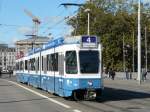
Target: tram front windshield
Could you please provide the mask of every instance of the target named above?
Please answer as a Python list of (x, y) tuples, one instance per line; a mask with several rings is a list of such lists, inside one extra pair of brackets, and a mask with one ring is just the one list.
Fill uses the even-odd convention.
[(80, 65), (80, 72), (83, 73), (98, 73), (99, 69), (99, 55), (98, 51), (79, 51), (79, 55)]

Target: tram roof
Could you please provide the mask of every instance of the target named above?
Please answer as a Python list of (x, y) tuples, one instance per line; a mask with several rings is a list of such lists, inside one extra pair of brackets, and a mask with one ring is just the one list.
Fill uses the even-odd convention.
[(80, 44), (80, 42), (81, 36), (72, 36), (70, 37), (62, 37), (50, 40), (49, 42), (45, 44), (40, 48), (33, 48), (33, 49), (29, 51), (27, 55), (30, 55), (44, 50), (52, 48), (57, 47), (61, 45), (68, 44)]

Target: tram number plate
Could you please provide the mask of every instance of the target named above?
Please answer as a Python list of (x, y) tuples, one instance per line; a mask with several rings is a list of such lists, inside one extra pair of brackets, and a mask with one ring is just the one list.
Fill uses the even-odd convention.
[(81, 42), (82, 44), (83, 49), (84, 48), (88, 48), (86, 47), (91, 48), (96, 48), (97, 46), (97, 37), (95, 36), (82, 36)]

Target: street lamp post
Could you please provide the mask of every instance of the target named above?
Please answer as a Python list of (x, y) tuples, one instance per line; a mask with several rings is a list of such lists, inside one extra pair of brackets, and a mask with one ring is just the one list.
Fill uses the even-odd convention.
[(90, 35), (90, 9), (85, 9), (85, 12), (89, 13), (88, 14), (88, 24), (87, 31), (87, 35)]
[(88, 35), (90, 35), (89, 28), (90, 27), (89, 24), (89, 20), (90, 16), (88, 11)]
[(135, 50), (134, 45), (134, 30), (133, 32), (133, 44), (132, 57), (132, 62), (133, 72), (134, 74), (134, 48)]
[(138, 46), (138, 77), (137, 78), (139, 82), (140, 85), (141, 83), (141, 29), (140, 20), (140, 16), (141, 8), (140, 10), (141, 0), (138, 0), (138, 44), (137, 42)]
[(145, 25), (145, 67), (147, 73), (147, 27)]
[(123, 69), (125, 73), (125, 50), (124, 37), (124, 32), (123, 35)]

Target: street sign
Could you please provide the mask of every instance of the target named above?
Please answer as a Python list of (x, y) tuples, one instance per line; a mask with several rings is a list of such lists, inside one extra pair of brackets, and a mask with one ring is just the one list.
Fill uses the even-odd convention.
[(96, 48), (97, 46), (97, 37), (95, 36), (82, 36), (81, 41), (82, 47), (85, 48)]

